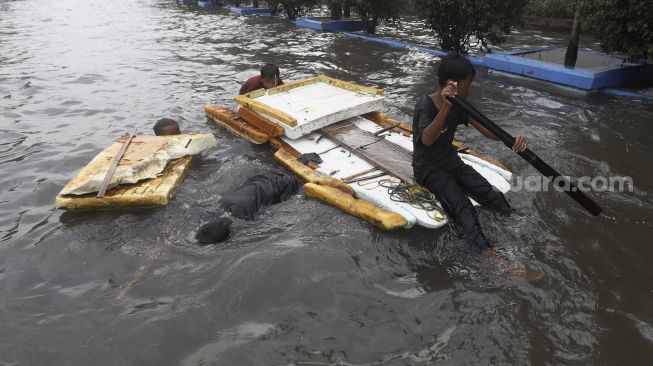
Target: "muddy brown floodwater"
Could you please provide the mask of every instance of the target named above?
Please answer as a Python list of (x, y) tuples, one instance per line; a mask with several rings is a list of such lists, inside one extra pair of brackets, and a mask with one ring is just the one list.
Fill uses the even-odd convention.
[[(257, 222), (236, 222), (234, 238), (220, 246), (198, 247), (192, 238), (196, 226), (222, 195), (257, 173), (281, 168), (274, 162), (270, 146), (254, 146), (206, 121), (202, 107), (210, 102), (230, 105), (239, 85), (265, 62), (281, 64), (284, 81), (320, 74), (385, 88), (388, 113), (408, 122), (417, 97), (434, 90), (438, 58), (408, 49), (394, 49), (330, 33), (319, 33), (270, 17), (238, 17), (223, 10), (205, 11), (169, 0), (0, 1), (0, 365), (247, 365), (290, 364), (405, 365), (438, 363), (455, 365), (520, 364), (649, 364), (653, 358), (653, 162), (653, 106), (649, 102), (585, 94), (531, 80), (479, 72), (470, 101), (510, 132), (528, 137), (532, 149), (561, 172), (575, 176), (630, 176), (635, 191), (591, 193), (604, 208), (604, 216), (593, 218), (567, 197), (555, 192), (511, 192), (506, 196), (517, 211), (508, 217), (480, 210), (481, 223), (504, 257), (545, 274), (545, 280), (534, 285), (505, 276), (485, 261), (468, 255), (463, 242), (450, 229), (383, 232), (362, 221), (300, 195), (265, 212)], [(210, 131), (218, 137), (219, 146), (200, 157), (172, 204), (149, 210), (76, 214), (54, 210), (54, 197), (70, 177), (115, 138), (134, 128), (149, 134), (153, 123), (164, 115), (180, 119), (184, 131)], [(457, 134), (467, 143), (509, 164), (518, 178), (537, 174), (535, 170), (500, 144), (483, 139), (477, 132), (462, 127)], [(512, 35), (504, 49), (564, 42), (564, 34), (521, 31)]]

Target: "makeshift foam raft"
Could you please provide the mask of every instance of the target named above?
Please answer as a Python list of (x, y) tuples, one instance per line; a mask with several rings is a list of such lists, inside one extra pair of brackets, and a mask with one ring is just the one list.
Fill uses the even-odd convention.
[[(414, 185), (412, 170), (412, 133), (410, 125), (399, 123), (378, 112), (383, 106), (382, 90), (353, 84), (323, 76), (319, 76), (264, 91), (260, 90), (234, 98), (241, 106), (237, 113), (219, 105), (210, 105), (205, 108), (206, 115), (220, 125), (257, 144), (269, 142), (278, 149), (275, 157), (280, 163), (307, 183), (304, 188), (307, 195), (316, 198), (385, 229), (409, 228), (415, 225), (431, 228), (442, 227), (447, 221), (439, 204), (427, 190)], [(505, 193), (510, 189), (512, 175), (505, 165), (482, 155), (471, 148), (459, 154), (465, 163), (470, 165), (482, 175), (497, 189)], [(300, 163), (298, 157), (315, 152), (319, 157), (318, 162)], [(462, 145), (455, 143), (455, 148), (462, 149)]]
[(137, 136), (131, 140), (106, 184), (107, 191), (101, 198), (97, 197), (113, 161), (127, 142), (121, 139), (102, 151), (65, 186), (56, 198), (55, 203), (56, 208), (72, 210), (83, 210), (146, 207), (167, 205), (185, 177), (192, 163), (192, 156), (216, 145), (214, 136), (209, 134), (194, 134), (192, 135), (158, 136)]

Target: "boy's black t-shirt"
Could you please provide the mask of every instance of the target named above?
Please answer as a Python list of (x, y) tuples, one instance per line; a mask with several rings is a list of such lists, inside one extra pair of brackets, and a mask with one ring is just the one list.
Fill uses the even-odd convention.
[(240, 187), (233, 192), (225, 194), (221, 200), (220, 209), (231, 212), (234, 217), (249, 220), (254, 219), (261, 208), (282, 202), (286, 200), (299, 191), (303, 184), (301, 180), (295, 176), (286, 174), (276, 173), (269, 173), (251, 177)]
[(439, 111), (429, 96), (422, 96), (416, 104), (413, 120), (413, 144), (414, 148), (413, 157), (413, 166), (416, 171), (426, 167), (441, 166), (453, 157), (457, 157), (457, 151), (452, 145), (457, 126), (463, 124), (467, 126), (469, 119), (466, 113), (455, 105), (452, 106), (448, 115), (445, 121), (445, 125), (441, 134), (431, 146), (427, 146), (422, 143), (421, 138), (422, 133), (436, 117)]

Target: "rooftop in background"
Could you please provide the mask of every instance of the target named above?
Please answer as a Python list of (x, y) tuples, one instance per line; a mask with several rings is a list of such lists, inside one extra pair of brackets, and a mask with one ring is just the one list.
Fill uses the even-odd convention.
[(493, 69), (551, 82), (584, 90), (595, 90), (612, 87), (640, 83), (644, 80), (653, 79), (651, 73), (653, 69), (647, 65), (630, 63), (626, 62), (625, 57), (610, 55), (589, 50), (579, 50), (576, 67), (564, 67), (564, 56), (567, 48), (561, 47), (549, 47), (545, 48), (487, 54), (483, 59), (483, 65)]

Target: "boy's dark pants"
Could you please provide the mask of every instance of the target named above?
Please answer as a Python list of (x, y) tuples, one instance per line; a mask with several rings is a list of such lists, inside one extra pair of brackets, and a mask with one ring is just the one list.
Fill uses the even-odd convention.
[(476, 211), (468, 197), (472, 197), (476, 201), (483, 206), (502, 211), (510, 210), (510, 206), (502, 193), (497, 190), (482, 176), (470, 166), (464, 163), (457, 156), (440, 167), (434, 167), (421, 171), (415, 170), (415, 175), (418, 183), (431, 191), (438, 199), (446, 213), (464, 233), (469, 243), (478, 251), (482, 251), (491, 246), (481, 229)]

